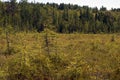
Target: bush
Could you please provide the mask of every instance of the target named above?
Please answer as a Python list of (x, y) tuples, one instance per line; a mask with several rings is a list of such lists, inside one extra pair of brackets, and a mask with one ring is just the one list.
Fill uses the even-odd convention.
[(120, 68), (116, 69), (112, 74), (111, 72), (111, 79), (109, 80), (120, 80)]
[(0, 35), (3, 33), (3, 29), (1, 27), (0, 30)]
[(115, 41), (115, 37), (114, 34), (111, 38), (111, 42), (114, 42)]
[(2, 55), (9, 56), (20, 52), (20, 50), (14, 47), (10, 47), (8, 52), (8, 49), (2, 50), (0, 53)]
[[(52, 80), (50, 79), (55, 80), (69, 80), (67, 79), (73, 80), (85, 78), (85, 79), (87, 78), (83, 76), (87, 75), (82, 73), (86, 73), (86, 71), (81, 69), (87, 65), (83, 65), (85, 64), (81, 62), (75, 64), (75, 67), (74, 65), (70, 63), (70, 60), (64, 57), (60, 54), (59, 55), (51, 54), (48, 58), (48, 56), (44, 54), (34, 55), (34, 54), (30, 56), (26, 53), (27, 54), (17, 54), (13, 55), (16, 57), (11, 58), (9, 61), (8, 65), (8, 69), (9, 77), (8, 75), (9, 80)], [(88, 79), (88, 74), (87, 77)], [(27, 57), (28, 56), (30, 57)], [(81, 66), (82, 65), (84, 66)]]

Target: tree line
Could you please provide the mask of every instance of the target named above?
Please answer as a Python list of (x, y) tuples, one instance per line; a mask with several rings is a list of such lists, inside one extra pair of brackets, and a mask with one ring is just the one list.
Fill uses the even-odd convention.
[(92, 8), (87, 6), (81, 6), (69, 4), (60, 3), (62, 4), (50, 3), (45, 3), (47, 4), (41, 3), (36, 3), (32, 2), (30, 3), (26, 1), (28, 0), (21, 0), (20, 2), (16, 2), (16, 0), (9, 0), (11, 1), (4, 2), (0, 1), (0, 27), (4, 29), (8, 27), (6, 26), (10, 26), (16, 31), (36, 31), (40, 32), (47, 28), (53, 31), (60, 33), (72, 33), (76, 32), (81, 33), (95, 33), (93, 34), (100, 33), (116, 33), (120, 31), (120, 9), (112, 8), (111, 10), (107, 10), (107, 8), (102, 6), (99, 10), (97, 7)]

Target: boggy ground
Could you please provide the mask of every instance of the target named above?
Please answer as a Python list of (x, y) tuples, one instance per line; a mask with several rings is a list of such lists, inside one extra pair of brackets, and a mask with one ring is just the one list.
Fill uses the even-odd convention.
[(0, 80), (120, 80), (120, 76), (119, 78), (120, 72), (120, 35), (118, 34), (59, 34), (51, 32), (46, 33), (42, 32), (44, 33), (23, 33), (9, 34), (9, 51), (8, 49), (5, 34), (1, 34), (0, 37)]

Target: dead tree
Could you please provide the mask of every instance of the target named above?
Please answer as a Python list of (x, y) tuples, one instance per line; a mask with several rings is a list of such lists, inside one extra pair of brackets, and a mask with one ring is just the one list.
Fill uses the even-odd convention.
[(6, 55), (10, 55), (11, 51), (10, 53), (10, 44), (8, 32), (6, 30), (6, 40), (7, 46), (7, 50), (5, 55), (8, 56)]

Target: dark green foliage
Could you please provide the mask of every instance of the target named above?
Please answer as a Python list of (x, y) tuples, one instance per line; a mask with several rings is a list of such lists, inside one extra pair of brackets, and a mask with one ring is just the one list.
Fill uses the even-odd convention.
[(43, 28), (42, 25), (46, 25), (48, 26), (47, 28), (60, 33), (71, 33), (75, 32), (82, 33), (110, 33), (119, 32), (120, 30), (120, 13), (119, 8), (117, 9), (113, 9), (109, 11), (104, 7), (102, 6), (99, 11), (97, 7), (93, 8), (86, 6), (81, 7), (77, 5), (67, 4), (61, 3), (60, 5), (53, 3), (49, 3), (45, 4), (41, 3), (28, 3), (27, 0), (22, 0), (18, 3), (17, 4), (16, 0), (12, 0), (9, 2), (0, 2), (0, 27), (4, 27), (4, 28), (9, 25), (11, 25), (14, 29), (16, 31), (26, 31), (26, 32), (35, 30), (39, 32), (43, 31), (44, 30), (44, 26)]
[(37, 32), (39, 32), (44, 31), (45, 26), (42, 24), (37, 28)]
[(100, 11), (106, 11), (107, 10), (106, 7), (102, 6), (100, 9)]

